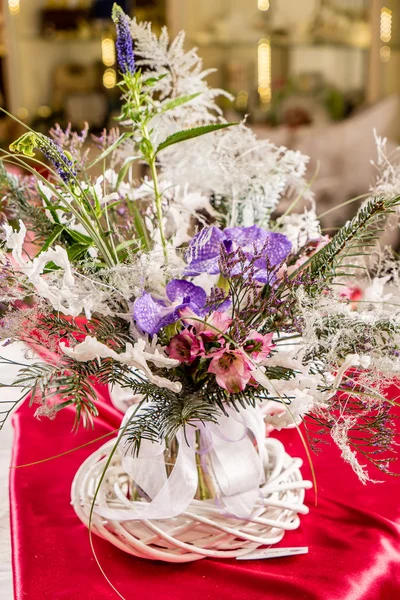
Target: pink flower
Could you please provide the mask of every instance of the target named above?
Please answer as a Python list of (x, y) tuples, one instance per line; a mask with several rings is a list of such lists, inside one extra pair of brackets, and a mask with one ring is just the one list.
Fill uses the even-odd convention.
[(219, 332), (226, 333), (232, 322), (232, 320), (226, 313), (215, 311), (207, 318), (207, 324), (213, 327), (206, 327), (203, 333), (209, 333), (213, 332), (214, 335), (218, 334)]
[(244, 390), (252, 375), (253, 366), (250, 361), (241, 350), (232, 350), (221, 349), (214, 356), (209, 365), (208, 372), (216, 375), (216, 380), (219, 385), (230, 393), (237, 393)]
[(200, 356), (204, 356), (205, 352), (203, 341), (195, 336), (189, 330), (184, 330), (183, 332), (173, 337), (168, 346), (168, 353), (170, 358), (176, 359), (183, 363), (190, 363)]
[(322, 236), (320, 239), (310, 243), (305, 254), (298, 259), (295, 264), (288, 266), (285, 262), (278, 271), (277, 276), (278, 279), (282, 279), (286, 273), (289, 276), (298, 269), (320, 250), (327, 245), (330, 241), (329, 236)]
[(207, 337), (219, 337), (221, 334), (226, 332), (232, 323), (232, 319), (225, 313), (216, 311), (212, 313), (202, 322), (200, 320), (201, 318), (192, 311), (189, 307), (186, 307), (181, 310), (180, 314), (182, 318), (183, 322), (193, 327), (197, 334), (201, 334)]
[(244, 345), (244, 349), (246, 353), (250, 354), (253, 361), (257, 363), (261, 363), (268, 357), (272, 350), (275, 346), (272, 342), (273, 333), (262, 335), (256, 331), (252, 331), (245, 341)]
[(349, 286), (341, 289), (340, 293), (340, 297), (350, 302), (350, 307), (353, 311), (357, 309), (357, 303), (362, 299), (363, 295), (363, 291), (359, 287), (355, 286)]

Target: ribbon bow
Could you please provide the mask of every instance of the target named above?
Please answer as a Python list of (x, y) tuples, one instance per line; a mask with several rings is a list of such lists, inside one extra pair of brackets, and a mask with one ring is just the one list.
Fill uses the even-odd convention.
[[(125, 471), (151, 500), (147, 502), (143, 501), (132, 501), (119, 494), (120, 500), (126, 505), (126, 509), (114, 509), (103, 506), (96, 507), (96, 513), (110, 520), (122, 521), (171, 518), (179, 515), (185, 511), (195, 496), (198, 486), (198, 471), (195, 454), (200, 454), (201, 465), (207, 464), (215, 486), (217, 497), (223, 504), (227, 512), (241, 518), (246, 518), (251, 515), (261, 494), (259, 489), (264, 480), (265, 444), (265, 425), (259, 407), (249, 407), (236, 411), (227, 407), (228, 416), (222, 415), (217, 423), (207, 423), (195, 422), (177, 431), (178, 453), (171, 473), (168, 477), (164, 457), (165, 441), (155, 442), (143, 439), (138, 455), (134, 457), (131, 450), (123, 450), (122, 465)], [(138, 408), (133, 405), (124, 416), (123, 427), (129, 420), (133, 421), (140, 415), (140, 411), (132, 419), (132, 412)], [(196, 431), (200, 431), (201, 447), (196, 449)]]

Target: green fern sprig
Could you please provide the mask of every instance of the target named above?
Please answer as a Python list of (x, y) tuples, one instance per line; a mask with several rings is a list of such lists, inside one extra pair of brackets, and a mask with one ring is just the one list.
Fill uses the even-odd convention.
[(365, 255), (367, 247), (375, 245), (386, 219), (400, 203), (400, 196), (391, 199), (375, 198), (369, 201), (357, 214), (354, 218), (344, 225), (329, 243), (301, 266), (298, 270), (291, 274), (290, 279), (294, 278), (300, 270), (308, 268), (314, 279), (326, 283), (339, 276), (351, 277), (355, 274), (350, 269), (360, 268), (360, 265), (345, 264), (347, 260), (351, 258)]
[(49, 220), (43, 207), (35, 204), (32, 200), (32, 192), (21, 178), (7, 171), (2, 161), (0, 161), (0, 189), (1, 193), (6, 195), (11, 205), (20, 219), (22, 219), (31, 231), (35, 232), (35, 240), (42, 240), (47, 238), (52, 232), (54, 228), (54, 224)]
[[(52, 406), (52, 411), (56, 413), (67, 406), (73, 405), (75, 409), (74, 429), (76, 430), (81, 421), (85, 427), (93, 423), (93, 417), (98, 414), (95, 402), (97, 397), (92, 381), (88, 376), (89, 370), (88, 363), (80, 363), (86, 368), (78, 369), (78, 362), (65, 359), (56, 364), (40, 362), (24, 366), (20, 370), (11, 387), (21, 388), (21, 399), (30, 394), (30, 407), (36, 402), (43, 404), (56, 397), (60, 400)], [(5, 364), (14, 364), (13, 361), (1, 358), (0, 363)], [(96, 369), (92, 367), (92, 375)]]
[(208, 422), (217, 423), (220, 412), (216, 406), (212, 406), (204, 399), (195, 395), (177, 395), (148, 384), (144, 384), (138, 387), (142, 392), (144, 403), (141, 411), (129, 425), (126, 431), (125, 440), (127, 445), (132, 449), (135, 454), (139, 453), (141, 441), (147, 439), (155, 442), (163, 440), (172, 440), (180, 429), (192, 426), (197, 422)]
[(58, 314), (51, 313), (42, 316), (40, 320), (40, 326), (46, 334), (57, 338), (64, 337), (71, 339), (76, 340), (76, 335), (83, 334), (95, 336), (99, 342), (110, 344), (115, 347), (123, 349), (126, 343), (133, 341), (129, 332), (129, 322), (122, 318), (115, 316), (111, 317), (101, 316), (94, 314), (89, 322), (78, 321)]

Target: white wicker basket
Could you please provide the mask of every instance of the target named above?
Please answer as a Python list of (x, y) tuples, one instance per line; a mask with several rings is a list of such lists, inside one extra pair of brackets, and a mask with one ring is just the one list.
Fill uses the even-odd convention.
[[(260, 499), (256, 516), (249, 519), (238, 518), (224, 514), (214, 500), (192, 500), (187, 510), (177, 517), (160, 520), (126, 521), (122, 522), (107, 520), (94, 512), (92, 523), (93, 531), (127, 553), (143, 558), (174, 562), (188, 562), (207, 557), (218, 558), (235, 558), (252, 552), (262, 546), (270, 546), (279, 542), (287, 531), (297, 529), (300, 523), (299, 515), (309, 513), (304, 503), (305, 490), (312, 486), (311, 482), (302, 479), (300, 470), (302, 459), (292, 458), (286, 453), (282, 443), (271, 438), (265, 440), (268, 462), (265, 466), (266, 482), (261, 488)], [(96, 487), (103, 471), (108, 456), (115, 442), (110, 440), (84, 462), (75, 476), (72, 487), (72, 503), (77, 514), (83, 523), (88, 526), (90, 509)], [(120, 456), (116, 452), (107, 470), (96, 501), (97, 505), (129, 510), (130, 501), (127, 497), (127, 491), (132, 488), (132, 482), (122, 468)]]

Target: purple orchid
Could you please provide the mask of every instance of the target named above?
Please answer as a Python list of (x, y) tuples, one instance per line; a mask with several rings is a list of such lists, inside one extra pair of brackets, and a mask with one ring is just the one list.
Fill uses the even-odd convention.
[(162, 300), (154, 299), (149, 293), (145, 292), (135, 301), (133, 308), (133, 315), (137, 325), (143, 332), (153, 335), (158, 333), (160, 329), (177, 321), (180, 319), (180, 311), (184, 308), (189, 307), (195, 314), (200, 315), (204, 314), (207, 295), (203, 289), (186, 280), (174, 279), (167, 284), (166, 289), (166, 295), (169, 302)]
[(286, 259), (292, 248), (292, 244), (285, 235), (265, 230), (254, 225), (250, 227), (234, 227), (221, 230), (216, 227), (203, 228), (192, 240), (186, 256), (188, 264), (185, 274), (191, 276), (195, 276), (202, 273), (215, 274), (220, 272), (219, 261), (222, 243), (228, 252), (236, 250), (235, 248), (240, 247), (249, 260), (254, 257), (256, 253), (262, 252), (262, 257), (255, 262), (256, 269), (255, 278), (262, 283), (271, 282), (271, 274), (267, 267), (267, 259), (269, 267), (277, 267)]

